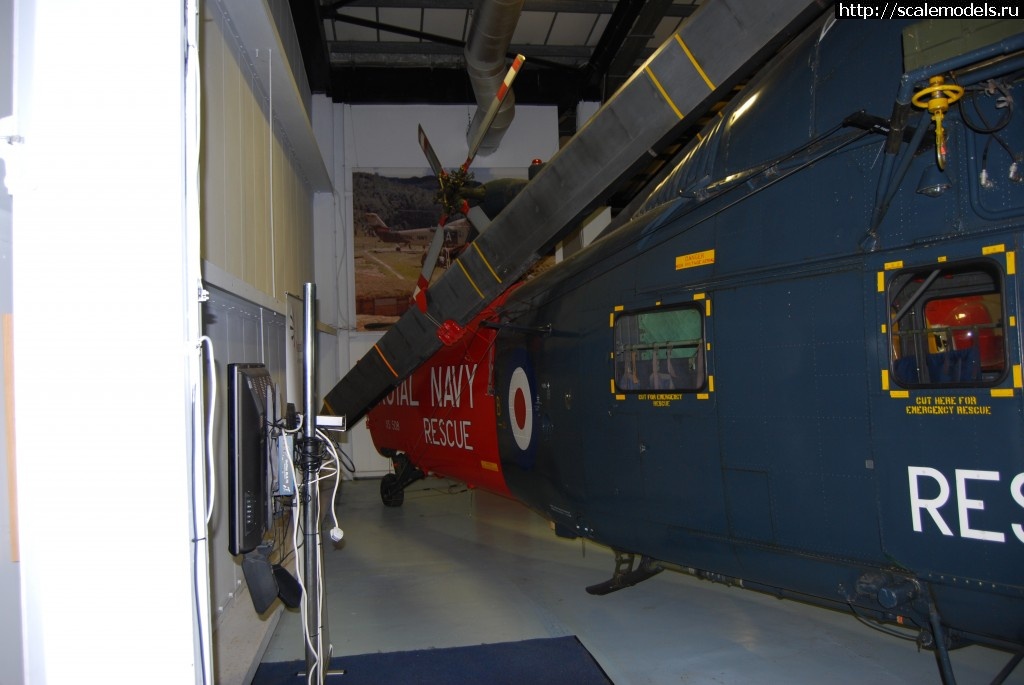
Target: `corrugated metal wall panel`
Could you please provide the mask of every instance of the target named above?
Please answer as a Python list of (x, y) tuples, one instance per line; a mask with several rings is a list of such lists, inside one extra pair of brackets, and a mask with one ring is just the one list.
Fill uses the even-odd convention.
[(203, 211), (203, 259), (283, 305), (284, 292), (301, 292), (302, 283), (313, 280), (312, 236), (312, 189), (296, 163), (288, 137), (275, 122), (275, 135), (271, 139), (269, 122), (273, 103), (251, 60), (275, 59), (266, 49), (240, 47), (225, 14), (215, 5), (206, 7), (209, 21), (204, 21), (201, 39), (204, 80), (202, 98), (204, 154), (202, 201)]

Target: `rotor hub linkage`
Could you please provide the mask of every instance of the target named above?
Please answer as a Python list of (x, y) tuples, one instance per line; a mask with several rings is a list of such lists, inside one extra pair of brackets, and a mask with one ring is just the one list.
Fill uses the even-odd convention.
[(955, 84), (946, 84), (942, 76), (934, 76), (929, 79), (930, 85), (915, 93), (912, 99), (912, 103), (919, 108), (927, 109), (935, 124), (936, 146), (936, 160), (940, 169), (944, 169), (946, 160), (946, 142), (943, 121), (944, 115), (951, 105), (960, 99), (964, 93), (963, 87)]
[(443, 215), (446, 219), (452, 215), (463, 211), (464, 201), (459, 197), (459, 193), (462, 188), (473, 181), (473, 173), (463, 168), (456, 168), (448, 172), (440, 174), (438, 179), (440, 188), (435, 198), (435, 202), (441, 204)]

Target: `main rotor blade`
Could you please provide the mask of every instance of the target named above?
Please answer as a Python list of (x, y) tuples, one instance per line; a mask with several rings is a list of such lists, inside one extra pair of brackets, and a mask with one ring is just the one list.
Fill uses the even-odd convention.
[(474, 158), (484, 138), (497, 115), (501, 106), (506, 98), (512, 83), (517, 75), (525, 60), (525, 55), (517, 54), (498, 91), (493, 101), (487, 110), (470, 145), (467, 157), (462, 166), (463, 171), (467, 170)]

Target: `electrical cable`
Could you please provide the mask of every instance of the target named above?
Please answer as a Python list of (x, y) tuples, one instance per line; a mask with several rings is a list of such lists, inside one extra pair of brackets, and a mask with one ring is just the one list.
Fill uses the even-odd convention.
[[(196, 442), (193, 438), (192, 460), (193, 488), (192, 534), (193, 554), (193, 585), (199, 587), (199, 545), (207, 543), (207, 533), (214, 508), (216, 496), (216, 474), (214, 460), (213, 441), (217, 388), (213, 342), (207, 335), (200, 336), (198, 347), (202, 356), (204, 346), (208, 352), (205, 356), (207, 363), (207, 375), (210, 380), (210, 400), (205, 403), (207, 410), (204, 423), (201, 429), (204, 435), (202, 442), (204, 467), (202, 473), (198, 468), (196, 457)], [(206, 503), (203, 535), (199, 529), (199, 512), (195, 511), (196, 481), (201, 481)], [(199, 624), (197, 628), (202, 635), (201, 618), (202, 614), (199, 593), (194, 591), (194, 608)], [(202, 639), (199, 639), (199, 647), (203, 673), (203, 683), (208, 682), (206, 658)], [(193, 407), (195, 407), (197, 399), (193, 388)], [(194, 422), (191, 434), (196, 435), (196, 427)], [(193, 410), (193, 422), (195, 421), (195, 410)]]
[(200, 339), (200, 346), (206, 345), (208, 349), (207, 361), (210, 381), (210, 398), (207, 414), (207, 421), (204, 427), (205, 435), (205, 457), (208, 480), (206, 484), (207, 494), (207, 509), (205, 519), (206, 525), (211, 522), (216, 494), (216, 475), (213, 450), (213, 438), (217, 389), (217, 381), (215, 369), (215, 359), (212, 339), (203, 334)]
[(355, 474), (357, 469), (352, 458), (342, 449), (338, 443), (331, 438), (329, 434), (321, 433), (321, 429), (317, 429), (317, 431), (321, 436), (326, 441), (334, 448), (343, 459), (339, 458), (338, 462), (346, 471), (352, 474)]
[[(194, 439), (192, 453), (192, 469), (193, 479), (201, 480), (206, 500), (206, 508), (204, 522), (204, 534), (208, 529), (214, 508), (216, 493), (216, 481), (213, 448), (213, 438), (217, 388), (213, 340), (204, 334), (199, 340), (200, 354), (205, 346), (209, 352), (206, 356), (208, 375), (210, 382), (210, 398), (207, 407), (206, 419), (202, 428), (204, 435), (203, 445), (205, 470), (203, 476), (197, 476), (196, 452)], [(199, 588), (199, 544), (207, 541), (207, 535), (200, 537), (198, 517), (193, 499), (192, 525), (193, 561), (193, 586)], [(197, 618), (197, 629), (202, 636), (201, 618), (202, 614), (199, 593), (194, 591), (194, 608)], [(207, 666), (202, 637), (198, 641), (200, 653), (199, 657), (202, 664), (203, 682), (207, 682)], [(195, 393), (193, 389), (193, 407), (196, 401)], [(193, 480), (193, 498), (195, 495), (195, 480)], [(193, 437), (196, 428), (193, 423)], [(193, 410), (193, 422), (195, 418)]]
[(335, 443), (335, 447), (338, 451), (340, 455), (344, 457), (341, 461), (346, 471), (347, 471), (355, 476), (357, 469), (351, 456), (346, 453), (340, 446)]
[[(181, 12), (182, 64), (182, 115), (184, 138), (181, 176), (185, 200), (185, 269), (190, 278), (194, 278), (198, 297), (188, 303), (188, 339), (202, 331), (201, 303), (209, 299), (209, 293), (203, 288), (200, 247), (201, 220), (200, 201), (201, 192), (202, 104), (202, 82), (199, 54), (199, 36), (203, 10), (195, 0), (186, 0), (178, 6)], [(190, 350), (189, 359), (189, 380), (192, 395), (191, 428), (191, 469), (190, 474), (192, 538), (192, 566), (193, 624), (197, 680), (206, 685), (215, 681), (210, 608), (210, 565), (208, 535), (216, 488), (211, 486), (204, 525), (200, 525), (201, 507), (196, 501), (207, 486), (207, 478), (200, 471), (196, 433), (198, 419), (196, 405), (202, 382), (201, 372), (197, 384), (192, 366), (195, 360)], [(215, 484), (214, 477), (212, 439), (216, 382), (212, 340), (210, 350), (211, 405), (206, 430), (207, 467), (211, 483)], [(199, 344), (210, 340), (204, 336)]]
[(286, 434), (293, 434), (297, 433), (302, 429), (304, 418), (304, 414), (297, 414), (297, 426), (293, 429), (282, 428), (282, 431)]
[[(316, 568), (318, 605), (322, 613), (317, 617), (317, 642), (315, 646), (308, 630), (308, 615), (307, 590), (302, 580), (306, 572), (303, 559), (299, 552), (300, 547), (299, 538), (300, 524), (297, 510), (300, 498), (296, 497), (292, 503), (292, 552), (295, 556), (297, 580), (299, 584), (302, 598), (300, 608), (303, 625), (303, 638), (305, 644), (314, 655), (313, 662), (307, 670), (307, 685), (313, 685), (313, 674), (318, 673), (324, 663), (323, 626), (322, 608), (323, 604), (324, 581), (322, 563)], [(304, 481), (303, 487), (307, 497), (311, 487), (318, 487), (321, 481), (333, 477), (335, 481), (331, 505), (331, 515), (335, 529), (340, 530), (336, 514), (336, 499), (341, 477), (341, 463), (332, 443), (323, 432), (318, 430), (317, 435), (325, 444), (334, 461), (334, 468), (319, 467), (318, 471), (321, 475)], [(294, 461), (285, 441), (286, 464), (294, 484), (296, 481)], [(312, 534), (318, 547), (321, 544), (319, 526)], [(303, 539), (308, 534), (303, 530)]]
[[(1009, 91), (1003, 83), (991, 80), (988, 86), (977, 86), (968, 88), (968, 97), (962, 99), (957, 103), (963, 124), (973, 131), (980, 134), (994, 134), (1004, 129), (1012, 119), (1014, 111), (1014, 103)], [(1004, 94), (1004, 100), (1005, 106), (1001, 115), (1001, 119), (995, 125), (991, 125), (980, 109), (977, 96), (982, 93), (992, 96), (996, 90)], [(975, 112), (981, 120), (983, 125), (978, 125), (969, 118), (964, 108), (964, 103), (967, 99), (971, 101)]]
[[(192, 523), (192, 543), (193, 547), (192, 558), (193, 582), (193, 608), (195, 612), (198, 632), (202, 635), (202, 608), (200, 594), (198, 590), (200, 581), (199, 568), (199, 545), (206, 542), (206, 535), (200, 536), (198, 522), (199, 518), (195, 509), (194, 495), (195, 491), (195, 479), (193, 482), (193, 498), (191, 519)], [(202, 638), (197, 641), (199, 652), (199, 657), (202, 664), (203, 678), (203, 684), (207, 683), (205, 650)], [(196, 451), (194, 443), (191, 452), (191, 463), (193, 478), (194, 479), (197, 472)], [(194, 407), (196, 399), (193, 388), (192, 402)], [(194, 410), (191, 418), (195, 421)], [(195, 426), (193, 422), (193, 436)]]
[(916, 635), (909, 635), (892, 628), (887, 627), (876, 621), (863, 616), (858, 612), (855, 606), (852, 602), (847, 602), (854, 617), (860, 622), (868, 627), (894, 637), (905, 640), (917, 642), (918, 638)]
[(336, 512), (337, 495), (341, 479), (341, 463), (332, 441), (327, 436), (323, 431), (317, 429), (316, 434), (324, 441), (328, 452), (335, 461), (336, 467), (334, 474), (334, 485), (331, 502), (330, 512), (334, 525), (334, 529), (340, 530)]
[[(340, 541), (342, 533), (338, 523), (336, 512), (336, 498), (341, 479), (341, 470), (340, 461), (331, 441), (322, 430), (317, 429), (314, 434), (321, 440), (334, 461), (336, 468), (325, 470), (323, 466), (319, 467), (318, 472), (326, 475), (320, 475), (306, 483), (307, 494), (314, 483), (318, 489), (320, 481), (334, 477), (334, 485), (330, 509), (331, 517), (334, 524), (332, 531), (331, 538), (336, 542)], [(315, 570), (317, 578), (317, 606), (320, 612), (316, 617), (317, 634), (316, 661), (322, 679), (321, 671), (324, 667), (323, 622), (324, 581), (322, 559)], [(316, 521), (316, 528), (312, 534), (317, 548), (321, 549), (321, 541), (320, 522)], [(333, 537), (337, 530), (338, 538)]]
[[(300, 611), (302, 621), (303, 639), (306, 646), (314, 655), (314, 668), (307, 668), (307, 685), (312, 685), (312, 677), (320, 661), (321, 652), (313, 643), (308, 631), (308, 623), (307, 616), (308, 608), (307, 591), (303, 579), (305, 573), (302, 557), (299, 553), (300, 546), (299, 541), (299, 518), (298, 514), (299, 498), (295, 498), (292, 503), (291, 521), (292, 525), (292, 545), (296, 566), (296, 578), (301, 592)], [(296, 477), (294, 466), (290, 458), (286, 463), (291, 475), (293, 484)]]
[[(1012, 122), (1015, 111), (1014, 101), (1010, 88), (1004, 82), (991, 79), (983, 84), (968, 88), (968, 96), (957, 102), (961, 120), (968, 129), (978, 134), (988, 136), (983, 149), (981, 162), (980, 183), (983, 188), (993, 188), (994, 186), (987, 169), (989, 148), (993, 140), (1001, 146), (1011, 159), (1010, 174), (1011, 180), (1020, 180), (1016, 170), (1024, 160), (1024, 155), (1016, 153), (999, 134)], [(999, 120), (992, 125), (979, 105), (979, 95), (986, 95), (995, 99), (995, 108), (1001, 110)], [(971, 101), (974, 111), (981, 123), (979, 124), (969, 118), (963, 103), (967, 98)]]

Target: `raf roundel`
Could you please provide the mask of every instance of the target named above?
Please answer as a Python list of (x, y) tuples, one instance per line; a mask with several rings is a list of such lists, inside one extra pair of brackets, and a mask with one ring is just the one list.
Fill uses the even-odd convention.
[(512, 434), (518, 447), (525, 452), (529, 448), (533, 429), (533, 400), (528, 377), (522, 367), (516, 367), (511, 376), (507, 403)]

